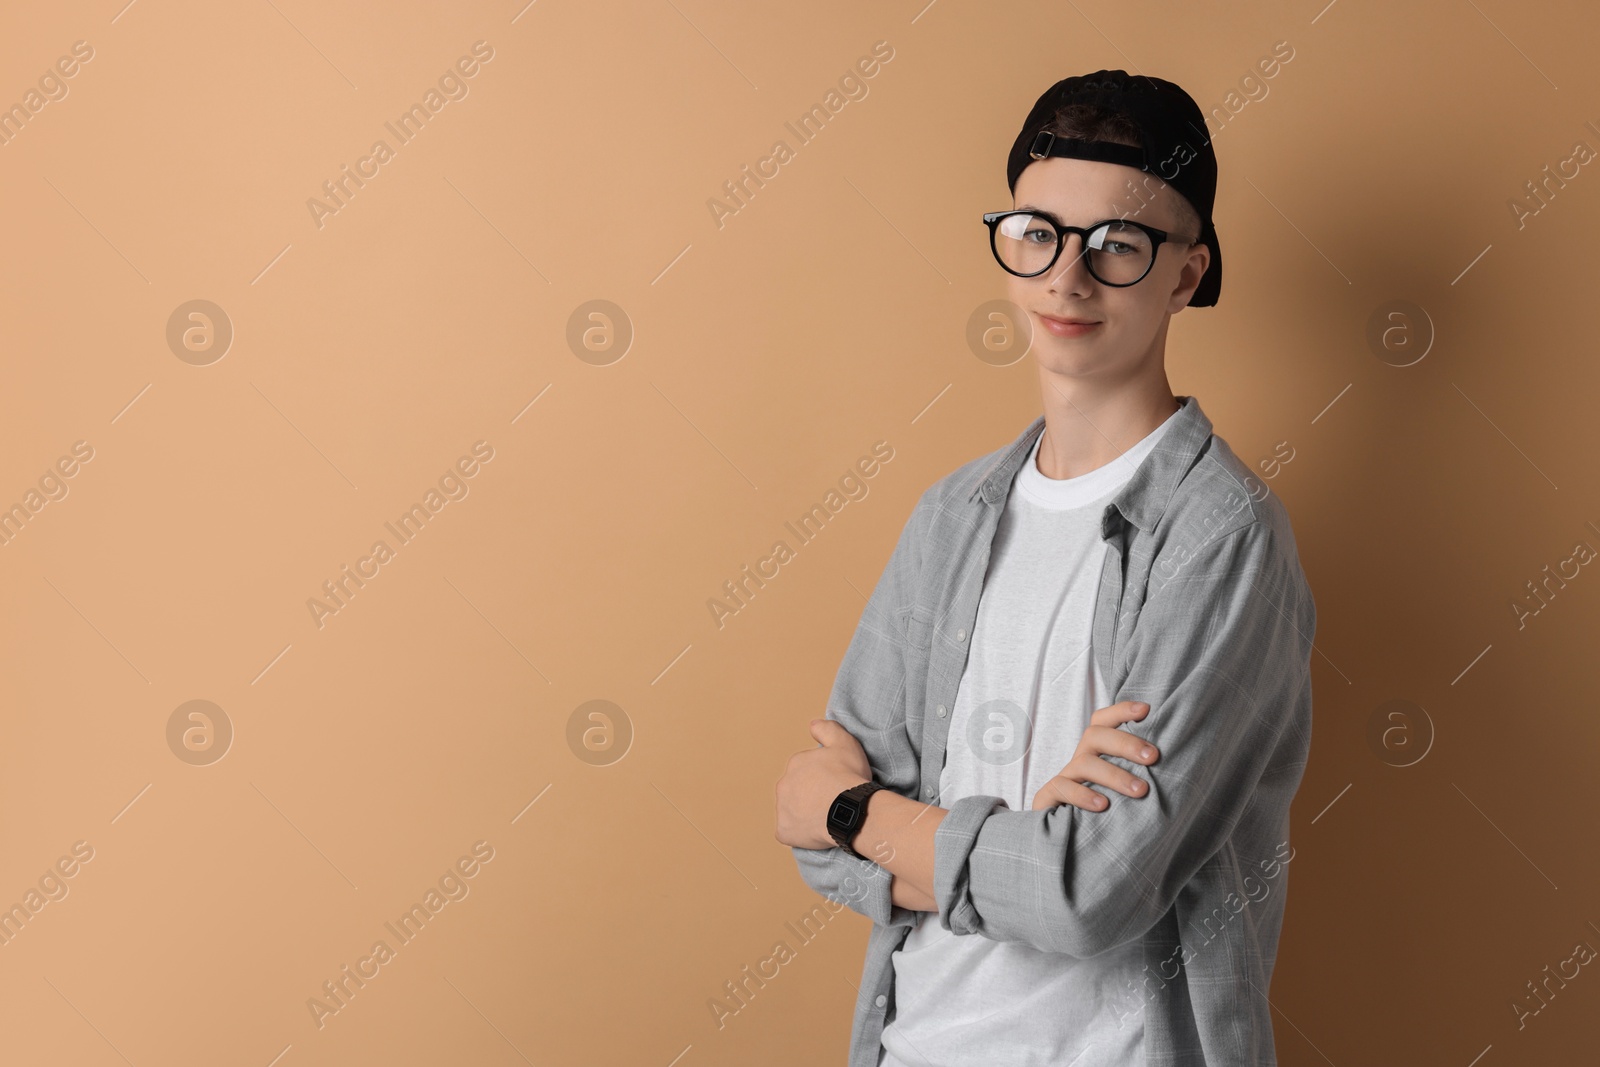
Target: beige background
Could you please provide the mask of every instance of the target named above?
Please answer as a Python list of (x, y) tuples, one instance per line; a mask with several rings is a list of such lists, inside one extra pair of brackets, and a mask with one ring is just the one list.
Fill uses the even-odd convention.
[[(1269, 483), (1288, 504), (1318, 608), (1313, 757), (1295, 807), (1293, 886), (1271, 999), (1284, 1064), (1576, 1062), (1592, 1053), (1599, 980), (1586, 968), (1520, 1029), (1513, 1003), (1600, 931), (1592, 821), (1598, 578), (1585, 567), (1520, 628), (1514, 603), (1580, 545), (1600, 546), (1592, 316), (1600, 177), (1585, 166), (1520, 227), (1509, 203), (1582, 142), (1600, 149), (1594, 17), (1576, 3), (1031, 4), (494, 3), (110, 2), (8, 7), (0, 37), (0, 104), (19, 103), (79, 40), (94, 53), (0, 150), (6, 386), (0, 397), (0, 506), (20, 505), (79, 440), (94, 453), (4, 546), (1, 904), (21, 903), (77, 841), (94, 853), (0, 950), (0, 1061), (19, 1064), (842, 1064), (868, 923), (846, 911), (804, 945), (786, 928), (819, 903), (773, 835), (772, 785), (826, 699), (857, 618), (919, 493), (957, 465), (1010, 441), (1040, 409), (1031, 358), (997, 368), (967, 348), (968, 316), (1005, 290), (977, 217), (1008, 206), (1005, 153), (1036, 96), (1057, 79), (1109, 65), (1177, 80), (1214, 116), (1227, 269), (1220, 304), (1173, 323), (1168, 372), (1248, 463), (1293, 449)], [(880, 439), (895, 450), (869, 488), (720, 629), (706, 606)], [(307, 1005), (480, 840), (494, 859), (320, 1029)], [(320, 229), (307, 205), (480, 40), (494, 57)], [(494, 457), (321, 628), (306, 606), (481, 440)], [(1365, 341), (1370, 318), (1396, 299), (1421, 307), (1436, 335), (1421, 362), (1394, 367)], [(214, 301), (235, 332), (223, 357), (195, 366), (168, 347), (167, 321), (190, 300)], [(192, 699), (213, 702), (234, 731), (223, 758), (195, 766), (167, 741), (173, 712)], [(785, 131), (881, 40), (894, 54), (809, 145)], [(613, 301), (633, 330), (631, 346), (585, 362), (568, 344), (568, 320), (589, 300)], [(782, 137), (796, 156), (720, 229), (707, 203)], [(633, 736), (587, 763), (568, 726), (588, 700), (613, 701)], [(796, 956), (721, 1028), (708, 1005), (783, 938)], [(1368, 731), (1394, 699), (1419, 710), (1385, 748)], [(1250, 76), (1280, 40), (1295, 54), (1270, 80)], [(1414, 352), (1429, 330), (1413, 311), (1403, 333)]]

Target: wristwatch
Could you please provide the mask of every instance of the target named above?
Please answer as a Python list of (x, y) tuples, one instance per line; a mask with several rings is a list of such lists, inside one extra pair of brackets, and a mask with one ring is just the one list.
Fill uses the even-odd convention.
[(827, 818), (829, 833), (838, 846), (851, 855), (864, 859), (853, 847), (851, 843), (865, 821), (867, 810), (867, 801), (871, 794), (885, 786), (870, 780), (841, 791), (830, 807)]

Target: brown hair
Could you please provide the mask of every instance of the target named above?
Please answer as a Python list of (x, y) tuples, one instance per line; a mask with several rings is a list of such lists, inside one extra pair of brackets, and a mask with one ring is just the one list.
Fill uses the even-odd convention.
[[(1044, 129), (1064, 137), (1142, 147), (1140, 130), (1127, 114), (1077, 102), (1060, 107)], [(1174, 236), (1189, 240), (1198, 239), (1201, 227), (1199, 214), (1189, 200), (1175, 189), (1169, 187), (1175, 209), (1176, 221)], [(1162, 185), (1158, 176), (1150, 175), (1145, 181), (1153, 180)]]

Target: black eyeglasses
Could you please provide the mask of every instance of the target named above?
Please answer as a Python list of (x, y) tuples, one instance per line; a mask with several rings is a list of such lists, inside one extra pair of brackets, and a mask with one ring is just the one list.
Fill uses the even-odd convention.
[(1067, 233), (1078, 235), (1082, 241), (1088, 270), (1096, 280), (1111, 287), (1127, 287), (1143, 279), (1154, 264), (1156, 250), (1162, 242), (1187, 243), (1167, 232), (1129, 219), (1108, 219), (1086, 227), (1065, 226), (1052, 216), (1033, 210), (1023, 209), (983, 214), (982, 219), (989, 229), (992, 253), (1003, 268), (1018, 277), (1035, 277), (1050, 269), (1061, 255)]

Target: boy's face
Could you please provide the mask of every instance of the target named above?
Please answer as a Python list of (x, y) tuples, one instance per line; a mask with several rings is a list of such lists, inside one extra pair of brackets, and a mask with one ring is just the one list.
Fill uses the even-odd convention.
[[(1030, 163), (1019, 175), (1014, 192), (1015, 209), (1040, 208), (1068, 225), (1087, 226), (1106, 219), (1128, 218), (1173, 234), (1158, 246), (1150, 272), (1130, 287), (1104, 286), (1088, 272), (1080, 237), (1068, 234), (1060, 257), (1046, 272), (1028, 279), (1007, 274), (1009, 299), (1029, 314), (1033, 333), (1032, 349), (1043, 369), (1075, 377), (1122, 377), (1159, 358), (1170, 314), (1181, 311), (1198, 285), (1211, 254), (1204, 244), (1187, 245), (1174, 239), (1198, 237), (1198, 233), (1178, 233), (1174, 201), (1181, 201), (1180, 194), (1151, 177), (1154, 195), (1142, 185), (1148, 176), (1129, 167), (1090, 160), (1052, 157)], [(1096, 321), (1090, 329), (1063, 332), (1052, 328), (1049, 318), (1068, 318)]]

